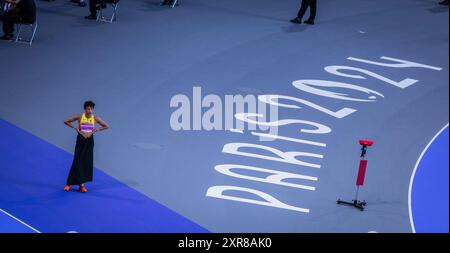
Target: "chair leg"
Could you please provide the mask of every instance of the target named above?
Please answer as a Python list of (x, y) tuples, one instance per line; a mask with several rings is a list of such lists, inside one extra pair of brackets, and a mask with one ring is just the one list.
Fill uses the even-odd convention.
[(111, 23), (115, 21), (116, 21), (117, 10), (118, 6), (117, 4), (113, 4), (113, 12), (111, 17), (110, 22)]
[(20, 37), (22, 26), (21, 24), (18, 24), (17, 30), (17, 34), (16, 37), (15, 42), (19, 42), (20, 38)]
[(173, 8), (177, 5), (177, 1), (179, 0), (174, 0), (172, 4), (171, 8)]
[(102, 10), (100, 9), (97, 13), (96, 21), (100, 21), (102, 16)]
[(35, 22), (33, 29), (32, 35), (30, 40), (30, 44), (31, 46), (34, 40), (38, 24), (36, 23)]

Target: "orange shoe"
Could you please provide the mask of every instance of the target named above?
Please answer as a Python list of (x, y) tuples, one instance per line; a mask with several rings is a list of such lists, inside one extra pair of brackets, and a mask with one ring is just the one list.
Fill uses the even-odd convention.
[(70, 187), (71, 186), (67, 185), (64, 187), (64, 191), (70, 191)]
[(79, 191), (81, 191), (83, 193), (87, 193), (87, 188), (82, 184), (81, 186), (80, 184)]

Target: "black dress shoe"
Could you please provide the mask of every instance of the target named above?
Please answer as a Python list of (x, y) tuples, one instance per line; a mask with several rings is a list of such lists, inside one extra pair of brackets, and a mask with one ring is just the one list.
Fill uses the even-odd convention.
[(312, 25), (314, 25), (314, 20), (309, 19), (305, 21), (304, 22), (304, 23)]
[(303, 22), (297, 17), (291, 20), (290, 21), (290, 22), (298, 24), (301, 24)]
[(445, 0), (438, 3), (441, 5), (447, 5), (448, 7), (449, 3), (449, 0)]
[(98, 19), (97, 18), (97, 15), (91, 14), (87, 16), (85, 16), (85, 19), (94, 20)]

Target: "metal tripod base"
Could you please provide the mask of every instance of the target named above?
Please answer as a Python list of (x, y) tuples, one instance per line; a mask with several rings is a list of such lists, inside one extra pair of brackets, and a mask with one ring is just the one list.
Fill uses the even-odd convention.
[(365, 205), (366, 207), (366, 202), (364, 201), (353, 200), (353, 202), (349, 202), (338, 199), (337, 202), (337, 204), (343, 204), (353, 206), (357, 208), (361, 211), (364, 211)]

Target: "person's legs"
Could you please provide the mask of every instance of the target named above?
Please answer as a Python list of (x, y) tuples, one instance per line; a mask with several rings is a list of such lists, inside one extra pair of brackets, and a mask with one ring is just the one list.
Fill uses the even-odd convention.
[(84, 18), (89, 19), (96, 19), (97, 17), (97, 11), (96, 7), (98, 0), (89, 0), (89, 5), (90, 15), (89, 15)]
[(307, 9), (310, 4), (311, 0), (302, 0), (301, 6), (299, 11), (297, 15), (297, 18), (301, 20), (303, 19), (304, 14), (305, 14)]
[(290, 21), (293, 23), (301, 24), (302, 20), (303, 17), (306, 12), (307, 9), (311, 0), (302, 0), (300, 10), (298, 12), (297, 16), (293, 19)]
[(308, 19), (303, 23), (313, 25), (316, 16), (317, 4), (317, 0), (311, 0), (309, 5), (310, 9), (310, 15)]
[(2, 39), (7, 40), (11, 40), (13, 36), (14, 32), (14, 27), (15, 21), (16, 23), (18, 19), (17, 15), (12, 14), (11, 12), (7, 12), (2, 18), (3, 24), (3, 29), (4, 35), (2, 38)]
[(7, 36), (9, 26), (7, 24), (8, 21), (7, 20), (6, 14), (2, 16), (0, 16), (0, 21), (2, 21), (3, 35), (3, 37), (1, 38), (5, 37), (6, 34)]
[(89, 7), (90, 13), (91, 15), (95, 15), (97, 12), (96, 8), (97, 2), (97, 0), (89, 0)]
[(310, 3), (310, 16), (308, 20), (314, 21), (316, 16), (317, 8), (317, 0), (311, 0)]

